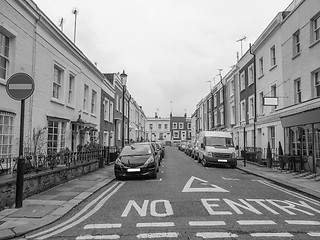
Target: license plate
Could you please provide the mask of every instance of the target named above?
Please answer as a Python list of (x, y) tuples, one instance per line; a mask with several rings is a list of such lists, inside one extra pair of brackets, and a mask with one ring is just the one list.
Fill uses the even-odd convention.
[(127, 172), (140, 172), (140, 168), (133, 168), (131, 169), (127, 169)]
[(227, 162), (227, 160), (225, 159), (218, 159), (218, 162)]

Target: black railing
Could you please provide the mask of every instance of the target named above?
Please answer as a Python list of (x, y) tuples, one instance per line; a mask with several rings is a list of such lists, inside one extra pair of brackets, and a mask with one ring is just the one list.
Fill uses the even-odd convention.
[[(240, 147), (238, 151), (239, 154), (237, 154), (243, 158), (245, 157), (247, 161), (249, 161), (257, 163), (262, 165), (266, 165), (267, 153), (267, 148), (255, 147), (257, 148), (251, 147), (246, 147), (245, 152), (244, 149)], [(272, 160), (275, 161), (278, 157), (278, 148), (271, 148), (271, 152)]]
[[(93, 161), (94, 160), (100, 160), (100, 165), (107, 165), (114, 162), (119, 154), (122, 148), (116, 147), (104, 147), (99, 149), (89, 151), (73, 152), (68, 152), (49, 154), (41, 154), (35, 155), (26, 153), (24, 156), (25, 161), (24, 168), (24, 173), (38, 172), (44, 170), (54, 169), (58, 167), (69, 167)], [(16, 172), (17, 162), (17, 157), (10, 158), (0, 158), (0, 175), (7, 174), (11, 174)]]

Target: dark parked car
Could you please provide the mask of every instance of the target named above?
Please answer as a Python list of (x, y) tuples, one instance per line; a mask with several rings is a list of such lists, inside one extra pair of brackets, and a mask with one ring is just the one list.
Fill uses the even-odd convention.
[(143, 143), (135, 143), (129, 146), (125, 146), (122, 150), (115, 162), (114, 167), (114, 172), (117, 180), (125, 177), (136, 176), (148, 176), (152, 178), (157, 178), (157, 173), (159, 170), (159, 160), (160, 158), (159, 153), (154, 150), (153, 146), (148, 142)]
[(183, 140), (180, 142), (180, 144), (178, 148), (179, 150), (184, 152), (186, 148), (187, 144), (187, 141)]
[(161, 159), (163, 159), (165, 155), (165, 143), (163, 142), (156, 142), (160, 145), (161, 149)]
[(151, 142), (152, 145), (154, 149), (158, 154), (159, 158), (159, 162), (162, 160), (163, 156), (162, 150), (163, 152), (162, 146), (157, 142)]
[(192, 148), (193, 145), (191, 141), (188, 141), (185, 149), (185, 153), (189, 156), (191, 156)]

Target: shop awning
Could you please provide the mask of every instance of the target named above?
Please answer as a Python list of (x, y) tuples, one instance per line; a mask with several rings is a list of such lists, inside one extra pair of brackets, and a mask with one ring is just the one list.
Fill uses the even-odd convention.
[(316, 108), (316, 109), (305, 111), (297, 114), (281, 117), (281, 119), (282, 127), (286, 127), (303, 125), (316, 123), (320, 123), (320, 108)]

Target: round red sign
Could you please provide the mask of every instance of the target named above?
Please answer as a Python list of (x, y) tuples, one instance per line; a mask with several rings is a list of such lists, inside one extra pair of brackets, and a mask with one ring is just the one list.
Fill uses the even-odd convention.
[(35, 87), (35, 85), (33, 80), (28, 74), (24, 73), (16, 73), (9, 78), (7, 82), (6, 87), (7, 92), (10, 97), (16, 100), (23, 100), (28, 98), (33, 94)]

